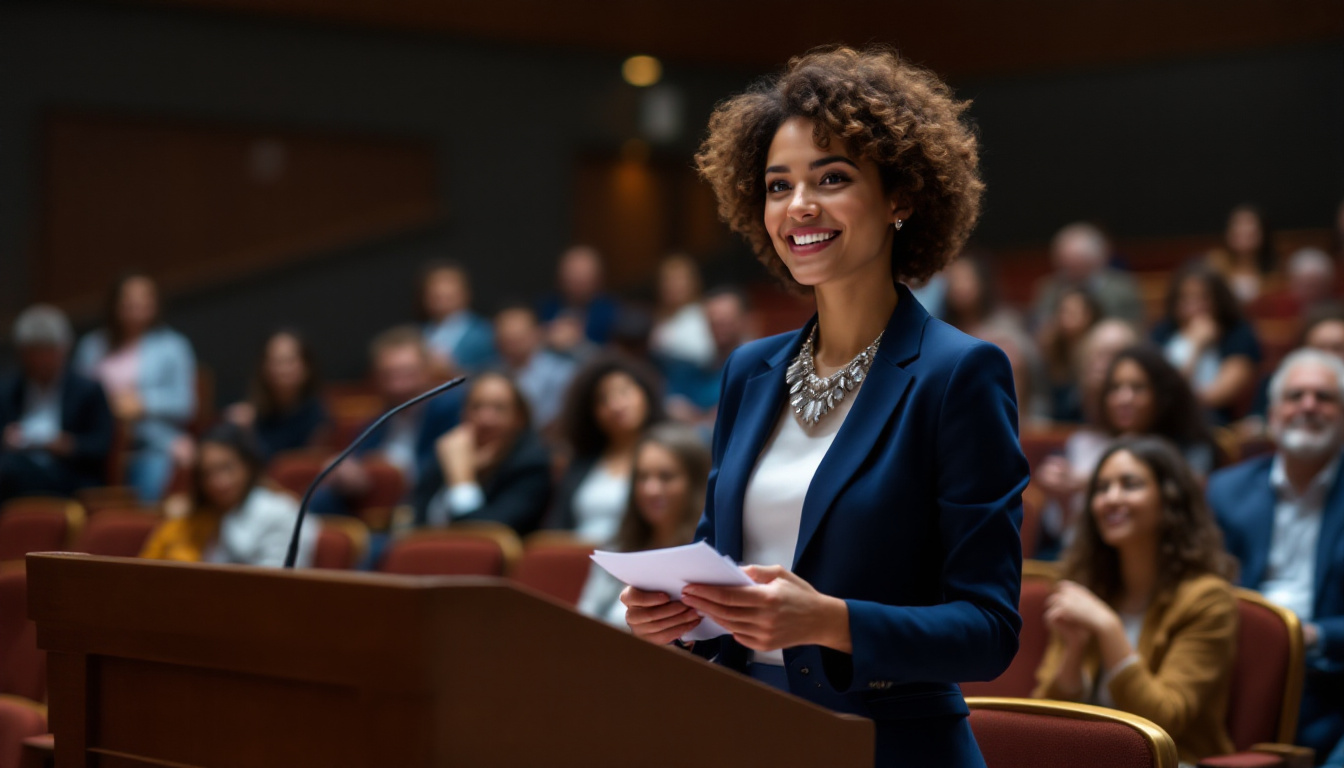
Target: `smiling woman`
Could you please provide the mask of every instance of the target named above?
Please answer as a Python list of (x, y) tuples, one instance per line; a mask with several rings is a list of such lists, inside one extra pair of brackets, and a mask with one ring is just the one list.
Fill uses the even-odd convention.
[(975, 136), (961, 118), (965, 108), (933, 74), (905, 63), (892, 51), (834, 48), (799, 57), (781, 75), (719, 105), (696, 160), (719, 197), (720, 214), (790, 286), (815, 295), (818, 314), (801, 329), (739, 347), (725, 366), (703, 517), (695, 535), (746, 566), (756, 586), (731, 588), (690, 584), (679, 601), (629, 588), (622, 595), (631, 632), (655, 643), (672, 642), (709, 616), (730, 634), (694, 644), (693, 652), (829, 708), (876, 720), (876, 765), (983, 766), (957, 682), (994, 679), (1017, 651), (1021, 498), (1029, 473), (1018, 443), (1011, 369), (1003, 352), (930, 317), (901, 281), (924, 279), (943, 267), (965, 242), (978, 213), (981, 194)]

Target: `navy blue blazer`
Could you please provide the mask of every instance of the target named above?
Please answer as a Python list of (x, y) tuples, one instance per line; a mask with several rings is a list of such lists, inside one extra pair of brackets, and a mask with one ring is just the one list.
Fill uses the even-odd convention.
[[(847, 600), (853, 654), (808, 645), (783, 649), (790, 691), (822, 706), (879, 720), (968, 714), (957, 682), (994, 679), (1007, 668), (1018, 648), (1022, 497), (1030, 473), (1017, 436), (1017, 412), (1010, 366), (1002, 351), (929, 316), (903, 285), (871, 370), (806, 493), (792, 570), (823, 593)], [(748, 479), (786, 403), (785, 373), (816, 318), (801, 330), (744, 344), (725, 365), (706, 507), (696, 535), (738, 561), (743, 555), (743, 506)], [(739, 670), (745, 665), (748, 650), (727, 636), (695, 645), (695, 652)]]
[[(1296, 743), (1314, 747), (1321, 757), (1344, 736), (1344, 472), (1340, 472), (1327, 495), (1317, 547), (1314, 584), (1313, 621), (1320, 629), (1320, 652), (1310, 657)], [(1260, 456), (1211, 474), (1206, 491), (1207, 500), (1224, 534), (1226, 547), (1240, 562), (1240, 586), (1259, 591), (1267, 575), (1277, 498), (1270, 481), (1273, 456)]]

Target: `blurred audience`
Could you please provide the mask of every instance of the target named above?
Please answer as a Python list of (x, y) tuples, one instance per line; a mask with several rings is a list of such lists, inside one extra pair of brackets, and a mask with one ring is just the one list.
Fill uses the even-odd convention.
[[(436, 443), (439, 437), (458, 424), (462, 400), (461, 389), (457, 388), (398, 413), (367, 438), (353, 454), (334, 469), (327, 481), (314, 493), (311, 502), (313, 511), (328, 514), (347, 514), (357, 509), (372, 488), (373, 480), (364, 464), (370, 460), (380, 460), (398, 470), (408, 490), (415, 488), (420, 476), (436, 463)], [(401, 405), (434, 386), (431, 357), (419, 329), (413, 326), (398, 326), (382, 333), (371, 343), (370, 354), (374, 379), (385, 411)], [(411, 501), (408, 492), (404, 501)]]
[(1253, 205), (1244, 204), (1236, 207), (1230, 212), (1224, 236), (1224, 245), (1209, 252), (1206, 260), (1208, 265), (1224, 278), (1235, 298), (1243, 304), (1254, 301), (1266, 288), (1276, 268), (1276, 257), (1272, 233), (1261, 211)]
[(1168, 360), (1186, 377), (1215, 425), (1226, 425), (1233, 420), (1238, 403), (1249, 399), (1253, 393), (1256, 369), (1261, 359), (1260, 346), (1235, 297), (1218, 273), (1197, 262), (1190, 262), (1173, 276), (1166, 301), (1165, 316), (1153, 330), (1153, 340), (1162, 347)]
[(657, 305), (654, 324), (649, 335), (649, 350), (655, 361), (673, 361), (705, 368), (713, 362), (716, 351), (705, 308), (701, 301), (702, 283), (699, 266), (691, 257), (684, 254), (675, 254), (664, 259), (659, 267), (657, 285)]
[(1082, 287), (1069, 287), (1060, 291), (1052, 314), (1040, 328), (1038, 334), (1039, 344), (1044, 356), (1049, 383), (1050, 417), (1053, 421), (1063, 423), (1078, 423), (1084, 420), (1081, 389), (1078, 382), (1079, 350), (1086, 335), (1101, 318), (1101, 307), (1087, 289)]
[(1033, 315), (1035, 327), (1040, 327), (1055, 310), (1065, 289), (1081, 287), (1089, 290), (1102, 309), (1102, 316), (1117, 317), (1137, 326), (1143, 322), (1143, 306), (1136, 282), (1130, 274), (1109, 267), (1110, 246), (1105, 236), (1095, 226), (1085, 223), (1075, 223), (1062, 228), (1053, 238), (1051, 253), (1055, 271), (1037, 284)]
[(1087, 488), (1085, 513), (1063, 563), (1063, 577), (1046, 603), (1045, 620), (1051, 631), (1050, 645), (1038, 670), (1036, 697), (1085, 702), (1123, 710), (1149, 719), (1172, 735), (1183, 764), (1234, 751), (1226, 726), (1239, 611), (1229, 582), (1236, 564), (1224, 551), (1221, 534), (1206, 506), (1199, 485), (1175, 449), (1159, 438), (1143, 437), (1121, 439), (1103, 455)]
[(551, 497), (551, 459), (548, 450), (532, 429), (528, 402), (513, 381), (501, 373), (488, 372), (475, 376), (466, 395), (460, 424), (436, 440), (436, 462), (429, 465), (417, 481), (415, 504), (417, 525), (445, 526), (462, 521), (492, 521), (510, 526), (522, 537), (539, 527)]
[[(262, 458), (252, 435), (244, 428), (226, 422), (213, 427), (201, 438), (194, 468), (194, 495), (186, 509), (161, 523), (150, 536), (141, 553), (142, 558), (279, 567), (283, 565), (298, 514), (298, 501), (290, 495), (267, 488), (261, 482)], [(317, 541), (319, 524), (309, 517), (301, 532), (296, 567), (311, 566)]]
[(1067, 438), (1063, 456), (1047, 457), (1034, 480), (1045, 494), (1048, 502), (1042, 516), (1043, 541), (1039, 544), (1036, 557), (1049, 560), (1074, 530), (1074, 520), (1083, 510), (1082, 491), (1101, 457), (1118, 438), (1148, 435), (1163, 438), (1178, 448), (1189, 469), (1199, 478), (1207, 477), (1223, 456), (1204, 419), (1194, 395), (1181, 375), (1153, 348), (1145, 345), (1129, 347), (1115, 354), (1102, 382), (1094, 412), (1100, 415), (1095, 426), (1078, 429)]
[(471, 310), (472, 295), (469, 277), (464, 266), (454, 261), (436, 261), (426, 265), (422, 271), (420, 281), (420, 311), (424, 324), (424, 337), (437, 368), (446, 375), (476, 371), (493, 362), (496, 353), (491, 322)]
[(738, 289), (731, 287), (719, 287), (706, 294), (703, 304), (711, 337), (713, 352), (708, 364), (699, 365), (686, 361), (664, 360), (662, 366), (667, 389), (669, 415), (680, 421), (697, 424), (712, 424), (717, 406), (723, 369), (729, 355), (740, 346), (756, 337), (751, 320), (746, 296)]
[[(653, 425), (637, 444), (630, 493), (613, 547), (618, 551), (631, 552), (690, 544), (703, 508), (711, 457), (707, 445), (696, 431), (688, 426), (672, 423)], [(624, 629), (625, 606), (618, 599), (624, 585), (600, 568), (592, 568), (577, 605), (580, 612)]]
[(1266, 598), (1295, 612), (1303, 623), (1308, 668), (1298, 723), (1297, 743), (1315, 749), (1320, 759), (1344, 737), (1344, 483), (1340, 482), (1340, 458), (1344, 440), (1344, 363), (1333, 354), (1306, 348), (1290, 354), (1281, 363), (1270, 383), (1269, 431), (1277, 449), (1272, 455), (1257, 457), (1215, 473), (1209, 480), (1207, 498), (1225, 533), (1229, 550), (1241, 563), (1240, 585), (1261, 592)]
[(194, 447), (186, 429), (196, 413), (196, 361), (190, 341), (161, 322), (157, 285), (149, 275), (135, 272), (125, 275), (113, 285), (107, 309), (105, 326), (85, 336), (75, 349), (73, 364), (76, 371), (103, 384), (113, 415), (127, 425), (129, 444), (126, 479), (145, 503), (158, 503), (171, 481), (176, 468), (192, 464)]
[(70, 370), (66, 361), (74, 338), (67, 316), (53, 306), (37, 304), (23, 311), (14, 322), (13, 341), (18, 354), (19, 370), (0, 378), (0, 504), (16, 496), (37, 495), (71, 496), (77, 489), (104, 484), (107, 472), (107, 458), (113, 441), (114, 423), (101, 385)]
[(1330, 353), (1344, 360), (1344, 304), (1333, 302), (1315, 306), (1307, 312), (1304, 320), (1300, 346), (1316, 349)]
[(626, 508), (636, 444), (642, 432), (663, 417), (660, 395), (655, 376), (641, 364), (623, 356), (611, 355), (595, 359), (578, 372), (568, 392), (562, 422), (563, 436), (571, 453), (547, 521), (547, 527), (571, 530), (581, 537), (601, 546), (612, 541)]
[(600, 254), (593, 248), (586, 246), (574, 246), (563, 254), (558, 265), (557, 292), (542, 301), (538, 315), (547, 328), (547, 343), (555, 351), (580, 358), (586, 352), (590, 354), (592, 345), (602, 346), (611, 339), (620, 315), (619, 305), (615, 299), (603, 292), (604, 268)]
[(530, 306), (522, 304), (507, 305), (496, 314), (494, 321), (496, 341), (501, 369), (509, 375), (528, 403), (536, 429), (544, 434), (549, 432), (561, 410), (564, 394), (578, 367), (576, 361), (545, 348), (543, 341), (543, 330), (537, 316)]
[(224, 413), (225, 419), (244, 428), (251, 429), (264, 458), (268, 460), (280, 452), (324, 446), (331, 433), (332, 425), (320, 395), (320, 380), (311, 347), (297, 331), (284, 329), (273, 332), (266, 340), (253, 378), (249, 400), (231, 405)]

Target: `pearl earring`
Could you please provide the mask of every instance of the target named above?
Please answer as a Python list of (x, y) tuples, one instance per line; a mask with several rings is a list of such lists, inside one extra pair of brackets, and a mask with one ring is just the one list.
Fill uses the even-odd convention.
[(893, 225), (895, 230), (899, 231), (903, 225), (903, 219), (896, 219)]

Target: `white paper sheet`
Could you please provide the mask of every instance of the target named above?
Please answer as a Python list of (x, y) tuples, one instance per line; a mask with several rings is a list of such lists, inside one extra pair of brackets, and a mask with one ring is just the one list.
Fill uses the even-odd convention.
[[(620, 581), (641, 590), (666, 593), (674, 600), (680, 599), (683, 588), (690, 584), (703, 584), (717, 586), (749, 586), (755, 583), (745, 572), (728, 557), (720, 554), (705, 542), (701, 541), (690, 545), (628, 553), (597, 551), (591, 555), (592, 560)], [(708, 617), (704, 617), (699, 625), (682, 637), (683, 641), (706, 640), (729, 633)]]

